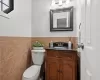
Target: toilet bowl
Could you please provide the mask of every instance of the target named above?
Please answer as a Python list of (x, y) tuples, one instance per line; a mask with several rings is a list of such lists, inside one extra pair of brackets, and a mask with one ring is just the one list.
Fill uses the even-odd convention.
[(25, 70), (24, 74), (23, 72), (23, 76), (22, 80), (38, 80), (39, 75), (41, 66), (36, 65), (32, 65), (32, 66)]
[(31, 51), (32, 55), (30, 56), (32, 56), (32, 60), (34, 64), (35, 65), (30, 66), (29, 68), (24, 71), (22, 78), (22, 80), (39, 80), (39, 76), (41, 68), (42, 63), (43, 65), (44, 58), (44, 54), (45, 50), (43, 49), (41, 50), (33, 50)]

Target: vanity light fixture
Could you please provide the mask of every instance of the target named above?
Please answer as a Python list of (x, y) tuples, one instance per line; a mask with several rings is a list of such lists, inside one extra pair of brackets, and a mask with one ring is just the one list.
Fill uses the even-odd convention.
[(56, 6), (54, 5), (62, 6), (64, 4), (69, 4), (70, 2), (70, 0), (64, 0), (66, 1), (61, 0), (57, 0), (59, 1), (57, 2), (54, 0), (52, 0), (51, 6)]
[(50, 8), (51, 9), (62, 8), (67, 6), (71, 1), (72, 0), (52, 0), (52, 2)]

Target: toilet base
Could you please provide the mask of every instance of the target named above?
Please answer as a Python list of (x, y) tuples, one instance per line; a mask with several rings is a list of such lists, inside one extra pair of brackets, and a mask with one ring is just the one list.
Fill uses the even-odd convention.
[(44, 80), (41, 78), (37, 79), (40, 80)]

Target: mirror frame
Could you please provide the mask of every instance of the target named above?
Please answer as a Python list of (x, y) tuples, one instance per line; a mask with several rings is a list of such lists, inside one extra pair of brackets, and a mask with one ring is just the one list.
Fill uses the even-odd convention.
[[(50, 29), (51, 33), (53, 31), (73, 31), (73, 6), (72, 6), (68, 8), (55, 9), (51, 9), (50, 12)], [(53, 23), (54, 19), (54, 15), (52, 14), (56, 13), (60, 13), (61, 14), (63, 12), (69, 12), (70, 13), (70, 17), (68, 18), (70, 18), (69, 27), (64, 27), (56, 28), (58, 27), (54, 28), (53, 24), (54, 25)], [(67, 19), (66, 16), (65, 18)], [(56, 23), (56, 25), (57, 25), (57, 24)]]

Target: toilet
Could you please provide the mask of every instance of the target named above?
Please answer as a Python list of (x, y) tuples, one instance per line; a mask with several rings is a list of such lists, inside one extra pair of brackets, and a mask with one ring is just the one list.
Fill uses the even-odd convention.
[(24, 73), (23, 72), (22, 80), (40, 80), (39, 77), (41, 68), (41, 64), (42, 66), (44, 59), (44, 57), (45, 53), (44, 55), (45, 51), (44, 49), (41, 50), (31, 50), (32, 56), (32, 60), (34, 64), (35, 65), (33, 65), (26, 69)]

